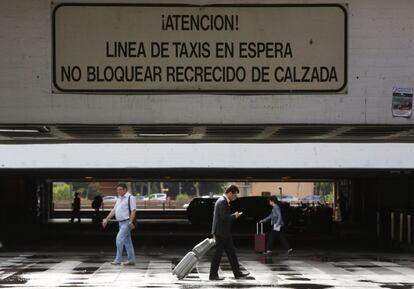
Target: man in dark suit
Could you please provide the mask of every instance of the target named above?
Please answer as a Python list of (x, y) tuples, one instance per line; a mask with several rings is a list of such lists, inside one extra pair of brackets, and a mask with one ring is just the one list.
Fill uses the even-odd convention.
[(241, 272), (233, 243), (231, 232), (231, 223), (241, 216), (242, 212), (236, 212), (231, 215), (230, 205), (229, 203), (236, 198), (239, 191), (238, 187), (232, 184), (225, 192), (223, 196), (218, 199), (215, 204), (212, 227), (212, 234), (216, 241), (216, 247), (211, 263), (209, 279), (212, 280), (223, 280), (224, 278), (219, 277), (218, 272), (219, 266), (223, 252), (225, 251), (230, 263), (235, 278), (238, 279), (245, 277), (250, 274)]

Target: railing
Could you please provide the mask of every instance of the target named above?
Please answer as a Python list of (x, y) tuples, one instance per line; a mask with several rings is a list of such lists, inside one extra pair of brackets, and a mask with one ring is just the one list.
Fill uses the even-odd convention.
[[(146, 209), (163, 210), (186, 209), (184, 205), (189, 203), (191, 200), (137, 200), (136, 203), (137, 210)], [(72, 209), (71, 205), (73, 201), (53, 201), (53, 210), (70, 210)], [(93, 210), (91, 206), (92, 201), (88, 200), (83, 200), (82, 198), (81, 205), (81, 210)], [(103, 202), (101, 206), (101, 210), (111, 210), (114, 206), (116, 202)]]
[(396, 211), (381, 212), (377, 211), (377, 238), (382, 241), (389, 242), (393, 244), (400, 245), (406, 245), (411, 246), (413, 234), (412, 230), (413, 226), (412, 221), (412, 213), (405, 211)]

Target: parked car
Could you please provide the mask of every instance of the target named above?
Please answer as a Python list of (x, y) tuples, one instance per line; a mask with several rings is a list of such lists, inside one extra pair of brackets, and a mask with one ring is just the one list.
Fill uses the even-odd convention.
[(116, 202), (118, 197), (116, 196), (103, 196), (102, 199), (104, 203), (114, 203)]
[(223, 195), (212, 195), (214, 196), (207, 195), (203, 195), (205, 196), (201, 196), (201, 198), (218, 198), (222, 196)]
[(192, 199), (187, 208), (187, 216), (189, 220), (192, 224), (211, 224), (213, 216), (214, 206), (214, 205), (218, 198), (210, 198), (198, 197)]
[(135, 195), (136, 201), (143, 201), (148, 200), (148, 197), (140, 195), (137, 195), (136, 197)]
[(102, 199), (102, 204), (103, 208), (107, 209), (110, 208), (111, 210), (112, 206), (113, 208), (116, 202), (118, 197), (116, 196), (103, 196)]
[(318, 195), (309, 195), (304, 197), (299, 201), (302, 203), (320, 203), (321, 201), (321, 197)]
[[(230, 203), (232, 212), (237, 211), (243, 212), (242, 216), (238, 219), (237, 223), (244, 224), (253, 224), (270, 214), (271, 210), (271, 207), (268, 202), (268, 197), (253, 196), (249, 197), (240, 197)], [(187, 209), (187, 214), (189, 221), (193, 224), (200, 224), (211, 225), (211, 223), (213, 218), (214, 206), (218, 198), (205, 198), (202, 197), (198, 198), (194, 198), (190, 203)]]
[(150, 194), (148, 198), (150, 200), (156, 200), (163, 201), (167, 200), (167, 195), (164, 193), (156, 193), (154, 194)]
[(257, 196), (250, 196), (246, 197), (242, 197), (238, 198), (230, 203), (231, 205), (232, 211), (238, 211), (244, 213), (239, 218), (237, 223), (243, 223), (244, 225), (248, 224), (252, 225), (261, 220), (270, 214), (272, 209), (270, 205), (267, 197)]
[(298, 198), (290, 195), (283, 195), (281, 199), (279, 200), (280, 202), (291, 203), (296, 203), (300, 200)]

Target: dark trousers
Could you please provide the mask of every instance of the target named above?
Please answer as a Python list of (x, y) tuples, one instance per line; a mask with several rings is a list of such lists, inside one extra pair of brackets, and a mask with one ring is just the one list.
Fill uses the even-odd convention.
[(75, 221), (73, 220), (77, 218), (79, 223), (80, 221), (81, 223), (80, 214), (80, 209), (73, 209), (72, 212), (71, 222), (73, 222)]
[(269, 235), (269, 241), (268, 239), (267, 249), (268, 251), (272, 251), (273, 245), (276, 239), (279, 239), (283, 246), (285, 250), (287, 250), (291, 248), (289, 243), (285, 235), (282, 231), (277, 231), (272, 229)]
[(226, 238), (225, 237), (215, 236), (216, 241), (215, 250), (211, 263), (210, 272), (210, 277), (218, 277), (218, 271), (223, 252), (224, 250), (228, 258), (234, 275), (238, 276), (240, 273), (239, 263), (236, 254), (232, 238), (231, 236)]

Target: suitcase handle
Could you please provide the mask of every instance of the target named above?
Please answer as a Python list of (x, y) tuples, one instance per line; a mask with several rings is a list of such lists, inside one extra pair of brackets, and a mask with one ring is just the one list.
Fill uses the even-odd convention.
[(263, 223), (259, 222), (257, 223), (256, 224), (256, 234), (259, 234), (259, 223), (260, 225), (260, 233), (263, 234)]

